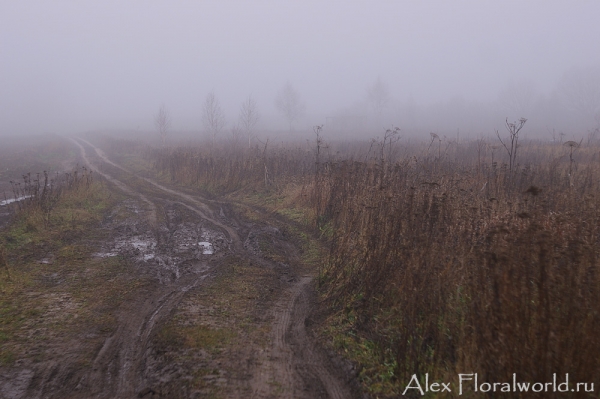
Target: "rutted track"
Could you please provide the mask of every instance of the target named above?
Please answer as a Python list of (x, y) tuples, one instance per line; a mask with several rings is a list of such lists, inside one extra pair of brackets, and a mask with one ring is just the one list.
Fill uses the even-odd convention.
[[(340, 380), (334, 368), (323, 353), (315, 348), (305, 329), (305, 321), (309, 313), (309, 295), (312, 277), (305, 275), (292, 279), (288, 289), (282, 291), (277, 302), (271, 305), (272, 330), (269, 348), (254, 351), (251, 359), (240, 359), (240, 363), (244, 362), (256, 365), (250, 370), (251, 378), (245, 382), (255, 398), (296, 397), (308, 398), (321, 397), (342, 398), (353, 397), (346, 383)], [(116, 398), (126, 398), (158, 393), (148, 387), (145, 371), (152, 331), (167, 319), (171, 312), (182, 300), (188, 291), (200, 285), (219, 264), (218, 260), (215, 265), (193, 268), (190, 272), (179, 274), (157, 286), (156, 291), (145, 294), (122, 310), (116, 332), (108, 338), (98, 352), (89, 373), (80, 381), (78, 390), (82, 397)], [(246, 248), (240, 236), (237, 220), (225, 216), (222, 211), (218, 215), (200, 198), (164, 186), (148, 178), (139, 177), (112, 161), (98, 148), (83, 139), (73, 139), (74, 143), (80, 148), (82, 158), (88, 166), (129, 195), (137, 198), (146, 205), (145, 215), (157, 237), (157, 242), (165, 241), (160, 234), (171, 229), (156, 214), (167, 206), (179, 206), (193, 212), (201, 220), (215, 230), (223, 232), (228, 238), (229, 246), (224, 252), (247, 258), (269, 267), (269, 261)], [(88, 150), (94, 150), (96, 158), (92, 160)], [(232, 392), (224, 392), (226, 396), (241, 396)], [(169, 251), (163, 246), (157, 245), (158, 251)], [(44, 386), (38, 396), (44, 397)], [(288, 255), (293, 256), (293, 247)], [(160, 261), (155, 267), (161, 267)]]
[[(90, 372), (80, 380), (79, 391), (86, 392), (95, 397), (120, 398), (136, 397), (139, 392), (144, 389), (143, 369), (152, 329), (161, 322), (181, 300), (185, 293), (197, 285), (209, 275), (204, 267), (192, 273), (176, 276), (172, 280), (157, 286), (156, 290), (138, 298), (122, 312), (116, 332), (106, 340), (94, 360)], [(135, 196), (148, 205), (145, 215), (157, 235), (157, 206), (148, 197), (107, 173), (101, 171), (88, 158), (85, 148), (78, 141), (72, 140), (80, 149), (82, 157), (90, 169), (100, 174), (127, 194)], [(225, 227), (191, 206), (185, 205), (210, 222), (220, 227)], [(239, 241), (238, 235), (230, 235), (230, 239)], [(39, 395), (43, 397), (44, 386)]]
[(107, 174), (100, 171), (88, 158), (85, 150), (83, 146), (76, 140), (71, 138), (71, 140), (75, 145), (79, 147), (82, 158), (88, 167), (93, 171), (101, 175), (121, 190), (128, 194), (137, 196), (141, 199), (148, 205), (150, 210), (148, 216), (149, 221), (153, 224), (156, 224), (156, 207), (153, 202), (149, 201), (145, 196), (133, 190), (129, 187), (120, 181), (114, 178)]

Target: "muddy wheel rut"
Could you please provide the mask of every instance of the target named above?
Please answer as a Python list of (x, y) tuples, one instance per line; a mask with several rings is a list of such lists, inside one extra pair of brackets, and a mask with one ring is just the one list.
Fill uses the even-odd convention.
[[(101, 243), (96, 256), (113, 256), (123, 253), (137, 265), (136, 270), (153, 282), (137, 292), (134, 300), (122, 305), (117, 312), (117, 328), (98, 348), (90, 366), (73, 371), (68, 353), (54, 362), (36, 368), (29, 386), (0, 397), (39, 397), (124, 398), (189, 397), (316, 398), (349, 398), (355, 396), (343, 375), (314, 341), (305, 326), (311, 307), (313, 276), (298, 266), (297, 251), (278, 229), (265, 222), (241, 221), (228, 206), (225, 212), (199, 196), (194, 196), (163, 185), (148, 178), (137, 176), (113, 161), (90, 142), (77, 138), (72, 140), (79, 150), (84, 163), (128, 196), (129, 205), (140, 217), (116, 228), (113, 242)], [(212, 369), (228, 366), (229, 373), (213, 370), (215, 376), (186, 372), (186, 362), (160, 355), (164, 351), (155, 344), (157, 335), (168, 326), (177, 310), (185, 306), (210, 312), (210, 300), (199, 305), (189, 298), (202, 296), (219, 273), (231, 266), (234, 271), (239, 262), (271, 271), (278, 281), (267, 292), (260, 309), (249, 309), (250, 326), (247, 331), (265, 331), (263, 340), (237, 338), (241, 342), (236, 348), (210, 351)], [(173, 387), (199, 378), (207, 385), (218, 384), (218, 391), (181, 389)], [(262, 254), (256, 241), (261, 234), (273, 243), (276, 253), (270, 258)]]

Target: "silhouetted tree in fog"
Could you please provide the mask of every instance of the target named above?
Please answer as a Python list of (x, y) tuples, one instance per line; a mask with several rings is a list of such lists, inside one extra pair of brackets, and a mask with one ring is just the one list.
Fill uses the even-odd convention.
[(239, 124), (241, 128), (246, 135), (248, 140), (248, 146), (250, 149), (251, 141), (251, 136), (260, 116), (259, 115), (256, 102), (250, 95), (242, 104), (241, 106), (239, 118)]
[(288, 82), (277, 95), (275, 102), (276, 107), (282, 114), (289, 124), (290, 130), (292, 130), (295, 121), (304, 115), (306, 107), (299, 94), (292, 86), (289, 82)]
[(168, 130), (171, 125), (171, 118), (170, 114), (168, 110), (164, 104), (162, 104), (159, 109), (158, 113), (155, 116), (154, 122), (157, 129), (163, 146), (166, 144), (166, 138)]
[(205, 129), (210, 135), (213, 143), (215, 142), (217, 137), (221, 132), (225, 125), (225, 118), (219, 102), (214, 92), (210, 92), (205, 99), (202, 118)]
[(381, 117), (382, 113), (389, 104), (391, 98), (389, 90), (386, 84), (378, 77), (376, 81), (372, 86), (368, 88), (367, 93), (367, 98), (369, 103), (380, 122)]

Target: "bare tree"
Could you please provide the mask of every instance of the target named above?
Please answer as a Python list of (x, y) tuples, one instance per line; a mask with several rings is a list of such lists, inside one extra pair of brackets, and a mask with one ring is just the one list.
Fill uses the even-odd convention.
[(516, 160), (518, 147), (519, 133), (528, 119), (522, 118), (517, 122), (509, 123), (507, 118), (506, 121), (506, 127), (509, 132), (509, 136), (505, 143), (502, 139), (497, 129), (496, 134), (501, 143), (506, 150), (509, 156), (509, 172), (512, 174), (513, 168), (516, 164)]
[(288, 82), (277, 95), (275, 102), (276, 107), (283, 115), (289, 124), (291, 131), (293, 128), (293, 123), (298, 119), (304, 115), (306, 107), (299, 94), (292, 86), (289, 82)]
[(156, 114), (154, 119), (155, 125), (159, 133), (159, 134), (163, 147), (166, 143), (166, 137), (169, 129), (171, 125), (171, 117), (169, 111), (163, 103), (159, 109), (158, 113)]
[(389, 104), (391, 97), (387, 85), (378, 77), (376, 81), (367, 91), (367, 98), (369, 103), (373, 109), (378, 118), (381, 119), (382, 113)]
[(205, 129), (210, 135), (213, 143), (215, 142), (217, 137), (223, 129), (226, 123), (225, 117), (221, 108), (219, 101), (214, 92), (210, 92), (205, 99), (202, 118)]
[(258, 113), (256, 101), (250, 96), (242, 103), (239, 118), (239, 124), (241, 128), (246, 135), (248, 140), (248, 149), (251, 145), (251, 137), (254, 129), (260, 117), (259, 113)]

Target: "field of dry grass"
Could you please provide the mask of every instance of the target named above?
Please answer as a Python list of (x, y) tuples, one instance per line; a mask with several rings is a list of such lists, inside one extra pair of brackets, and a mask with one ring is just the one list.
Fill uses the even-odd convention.
[[(190, 193), (200, 192), (208, 201), (226, 199), (246, 220), (280, 219), (285, 229), (301, 246), (302, 266), (318, 270), (319, 306), (308, 319), (324, 346), (353, 362), (363, 390), (376, 398), (399, 397), (413, 377), (457, 385), (459, 373), (477, 373), (481, 382), (506, 382), (516, 374), (520, 381), (546, 382), (569, 375), (571, 383), (599, 381), (600, 274), (598, 259), (600, 216), (600, 144), (523, 142), (512, 171), (503, 148), (481, 140), (460, 143), (398, 140), (392, 131), (389, 136), (371, 142), (279, 144), (243, 149), (189, 143), (180, 147), (155, 148), (125, 140), (96, 138), (115, 160), (140, 176), (148, 176)], [(108, 232), (98, 227), (109, 209), (117, 219), (137, 216), (117, 205), (125, 199), (81, 166), (66, 173), (21, 173), (10, 188), (11, 196), (28, 198), (3, 207), (17, 213), (0, 235), (0, 367), (53, 363), (61, 348), (87, 339), (72, 367), (87, 368), (99, 344), (117, 328), (116, 310), (150, 283), (144, 278), (133, 278), (129, 263), (120, 257), (94, 258), (89, 255)], [(248, 319), (261, 313), (254, 305), (267, 301), (272, 274), (241, 257), (224, 268), (203, 295), (220, 298), (207, 312), (202, 329), (186, 325), (185, 305), (156, 331), (156, 345), (166, 355), (184, 359), (186, 351), (204, 350), (206, 365), (194, 384), (218, 394), (223, 378), (237, 375), (234, 368), (215, 373), (215, 365), (228, 354), (244, 353), (244, 342), (267, 340), (267, 325)], [(69, 146), (54, 137), (41, 148), (23, 150), (47, 154), (40, 167), (61, 166), (75, 159)], [(280, 254), (264, 237), (255, 243), (265, 259), (281, 264)], [(14, 174), (27, 163), (11, 163), (6, 157), (4, 173)], [(571, 392), (572, 397), (590, 397), (590, 392)], [(189, 298), (191, 305), (202, 300)], [(485, 394), (469, 392), (472, 397)]]
[(468, 142), (401, 142), (393, 136), (368, 143), (343, 143), (258, 147), (233, 153), (229, 149), (194, 146), (139, 150), (158, 177), (166, 181), (218, 195), (256, 203), (312, 228), (330, 254), (321, 260), (319, 284), (323, 306), (328, 316), (320, 332), (327, 343), (360, 365), (360, 378), (366, 391), (377, 397), (396, 397), (414, 374), (439, 381), (455, 381), (458, 373), (477, 372), (482, 381), (499, 382), (511, 380), (514, 372), (524, 381), (551, 381), (553, 375), (569, 373), (571, 380), (592, 382), (600, 380), (600, 343), (596, 333), (600, 325), (600, 274), (598, 256), (600, 185), (600, 147), (595, 143), (571, 143), (523, 142), (511, 171), (505, 149), (488, 139)]

